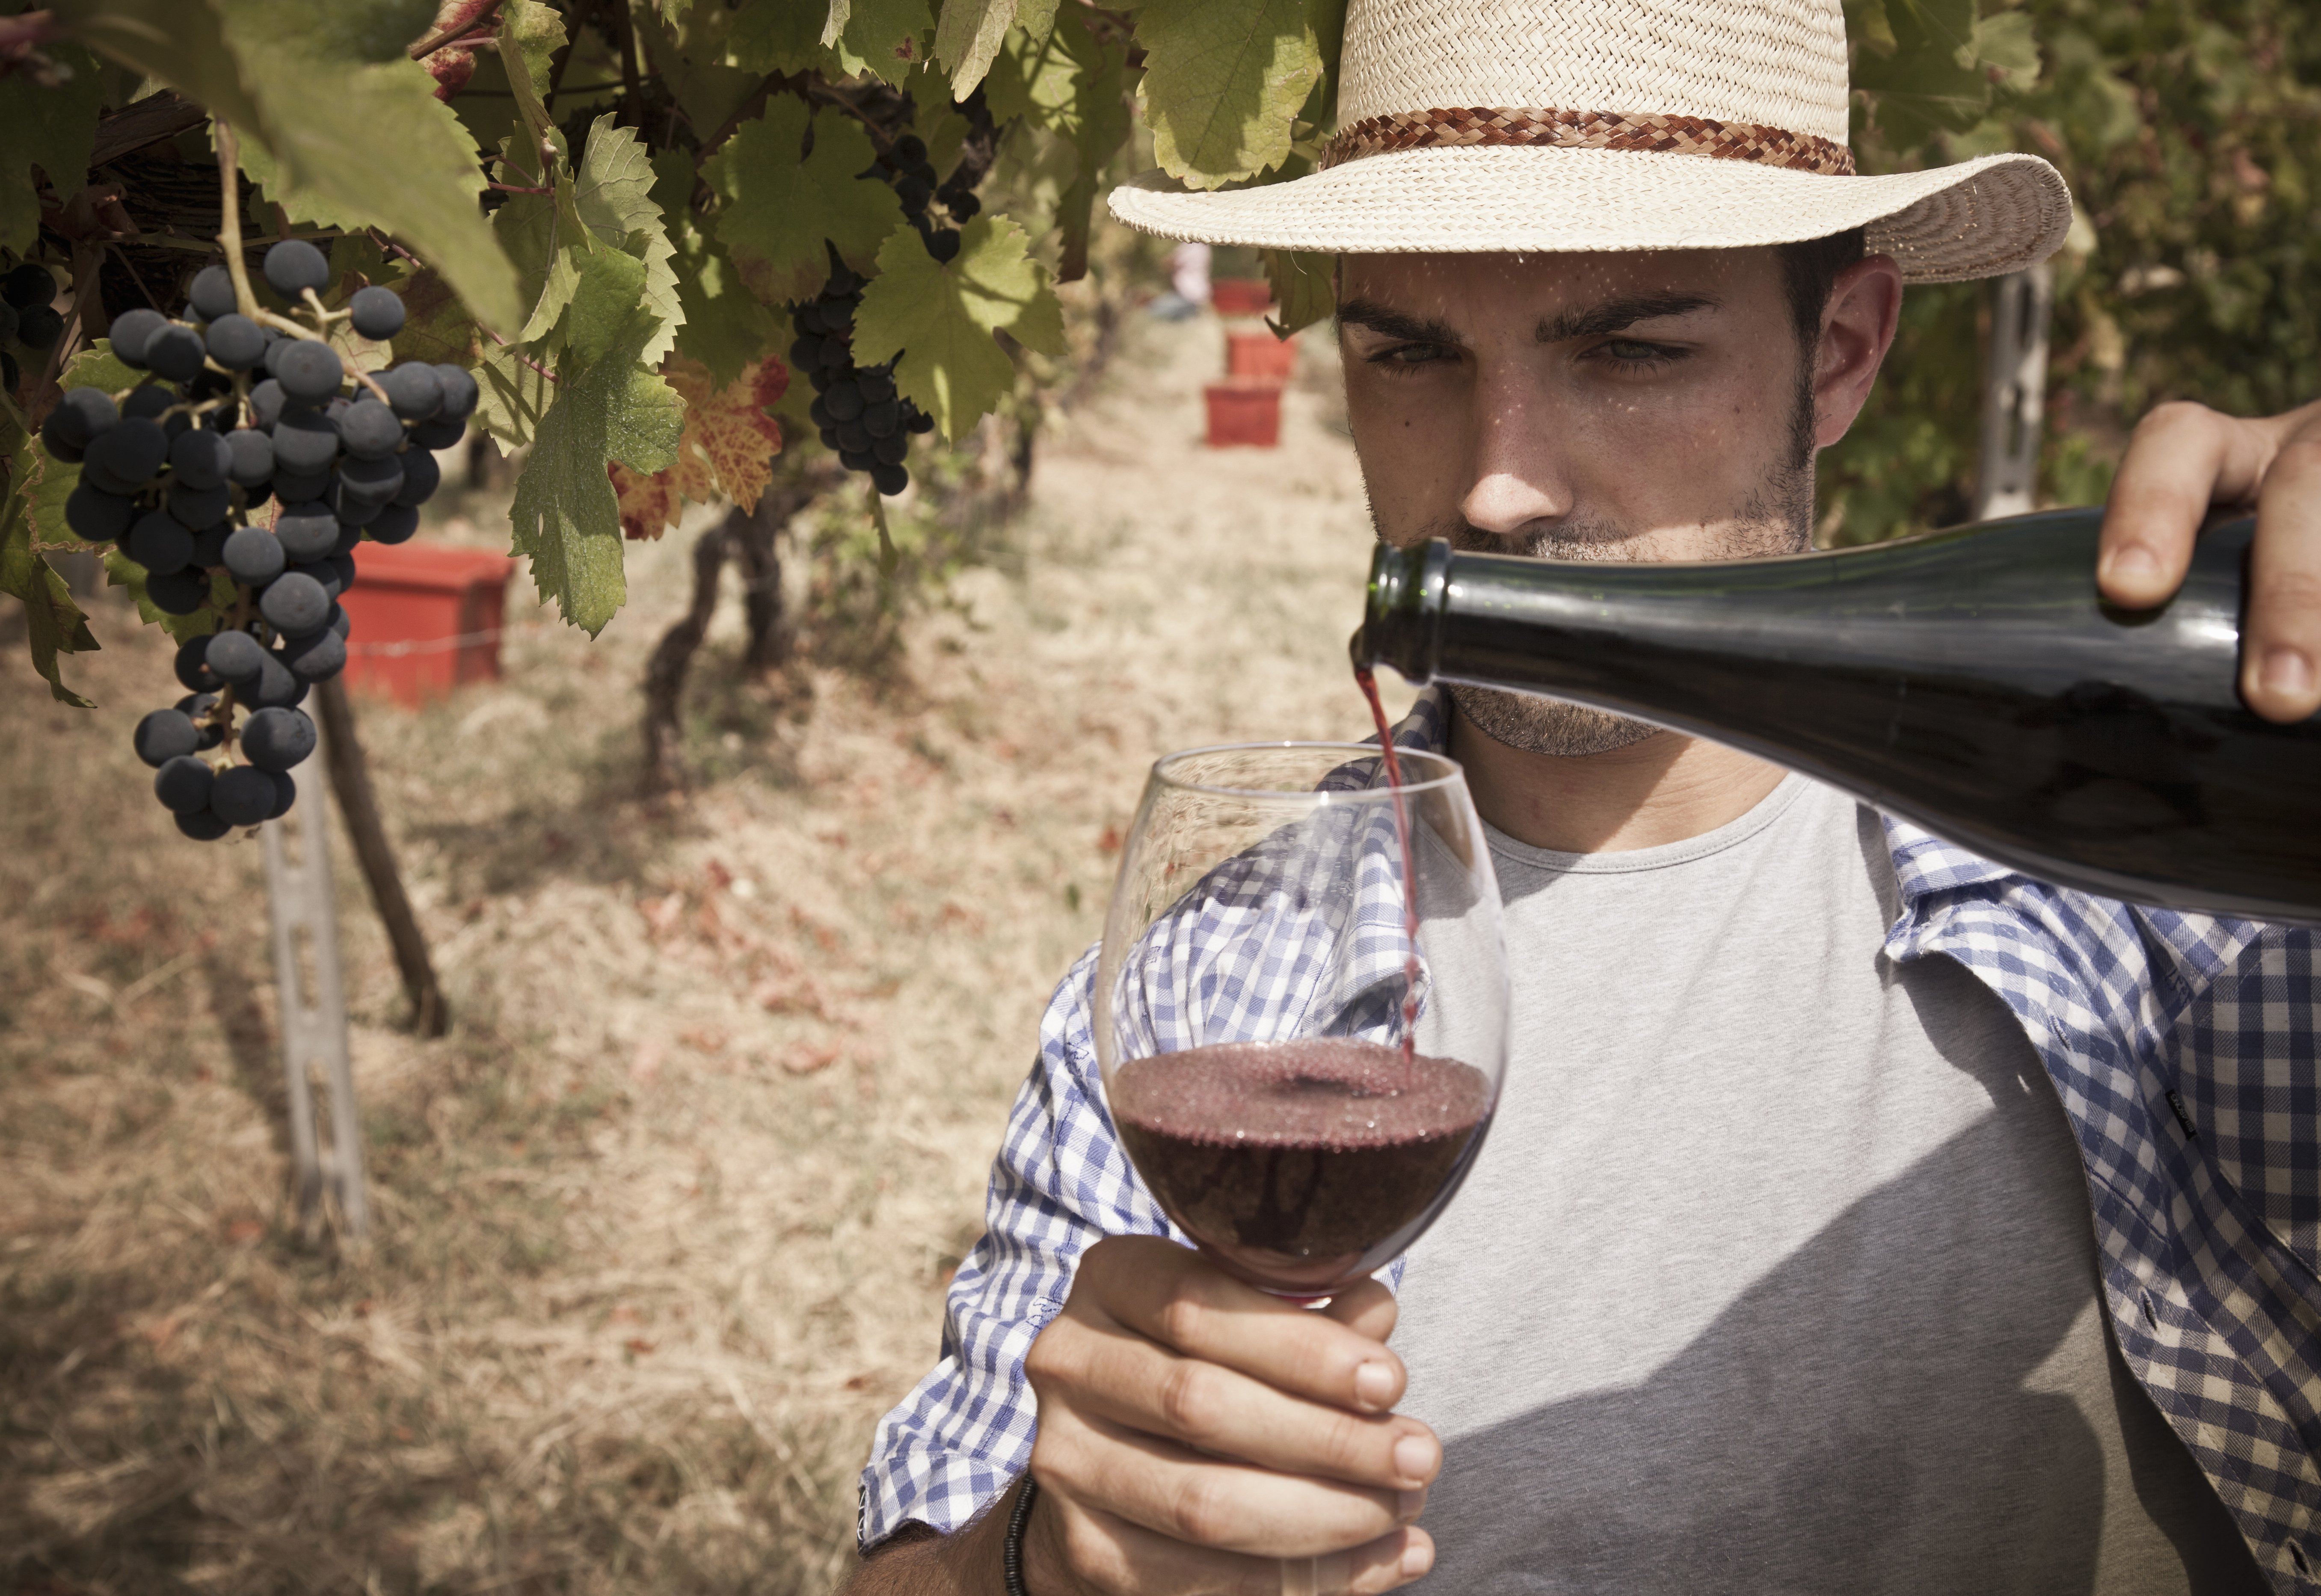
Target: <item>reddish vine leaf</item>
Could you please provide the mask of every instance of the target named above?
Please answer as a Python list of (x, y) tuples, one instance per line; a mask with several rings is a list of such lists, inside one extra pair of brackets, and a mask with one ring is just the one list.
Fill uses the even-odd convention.
[(678, 523), (685, 500), (705, 503), (723, 496), (745, 511), (752, 510), (771, 479), (771, 460), (783, 447), (780, 424), (766, 411), (779, 401), (788, 387), (788, 371), (778, 357), (769, 356), (745, 368), (739, 378), (721, 390), (715, 388), (706, 366), (674, 354), (662, 363), (662, 378), (686, 402), (686, 421), (674, 464), (649, 475), (610, 461), (606, 469), (618, 497), (623, 534), (630, 539), (656, 539)]
[(429, 37), (454, 31), (452, 40), (423, 59), (423, 63), (438, 84), (434, 97), (447, 102), (468, 83), (475, 68), (475, 43), (490, 36), (489, 23), (501, 0), (441, 0)]

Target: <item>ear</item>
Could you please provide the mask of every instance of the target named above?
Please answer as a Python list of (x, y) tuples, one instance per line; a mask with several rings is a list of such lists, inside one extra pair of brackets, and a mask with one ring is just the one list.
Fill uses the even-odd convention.
[(1865, 258), (1838, 273), (1823, 312), (1813, 382), (1816, 412), (1815, 442), (1816, 448), (1828, 448), (1843, 437), (1864, 404), (1896, 333), (1902, 293), (1901, 275), (1893, 258), (1882, 255)]

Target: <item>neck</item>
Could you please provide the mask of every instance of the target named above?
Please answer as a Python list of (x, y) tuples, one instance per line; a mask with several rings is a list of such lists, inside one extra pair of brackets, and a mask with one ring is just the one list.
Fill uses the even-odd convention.
[(1716, 743), (1666, 731), (1607, 752), (1571, 758), (1518, 750), (1487, 736), (1453, 706), (1449, 752), (1462, 765), (1479, 816), (1497, 829), (1529, 845), (1558, 852), (1582, 853), (1635, 850), (1679, 842), (1710, 832), (1744, 815), (1779, 785), (1785, 773), (1778, 767)]

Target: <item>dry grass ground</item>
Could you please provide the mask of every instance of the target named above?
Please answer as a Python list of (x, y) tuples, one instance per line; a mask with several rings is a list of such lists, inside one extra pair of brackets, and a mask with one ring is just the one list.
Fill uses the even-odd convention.
[(98, 712), (50, 706), (12, 638), (0, 668), (0, 793), (13, 844), (0, 855), (0, 1588), (29, 1592), (823, 1591), (850, 1559), (854, 1480), (874, 1421), (933, 1357), (943, 1281), (978, 1227), (984, 1172), (1054, 978), (1097, 933), (1116, 842), (1152, 756), (1195, 741), (1362, 731), (1343, 662), (1367, 552), (1360, 488), (1314, 351), (1278, 453), (1199, 448), (1197, 386), (1221, 357), (1214, 324), (1140, 329), (1097, 397), (1043, 443), (1031, 506), (906, 634), (901, 656), (874, 680), (806, 662), (759, 685), (737, 679), (738, 603), (722, 614), (698, 666), (687, 752), (703, 781), (673, 810), (635, 801), (637, 684), (646, 652), (685, 601), (684, 541), (632, 550), (633, 604), (596, 645), (519, 602), (503, 681), (416, 715), (371, 707), (363, 722), (384, 805), (458, 1018), (448, 1038), (416, 1041), (350, 860), (337, 861), (357, 1064), (378, 1225), (367, 1249), (303, 1237), (287, 1204), (286, 1141), (258, 847), (185, 844), (168, 830), (127, 744), (136, 715), (170, 696), (166, 643), (101, 605), (103, 652), (75, 666)]

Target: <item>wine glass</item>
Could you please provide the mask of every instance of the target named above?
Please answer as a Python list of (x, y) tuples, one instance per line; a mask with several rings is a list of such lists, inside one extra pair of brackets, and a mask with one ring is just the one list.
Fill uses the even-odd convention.
[(1348, 1288), (1404, 1252), (1450, 1200), (1479, 1149), (1504, 1075), (1509, 1016), (1500, 904), (1487, 842), (1458, 764), (1437, 754), (1398, 750), (1404, 785), (1390, 785), (1374, 744), (1279, 743), (1195, 748), (1157, 762), (1126, 843), (1106, 925), (1096, 981), (1094, 1034), (1102, 1080), (1120, 1141), (1166, 1214), (1224, 1270), (1259, 1289), (1311, 1303)]

